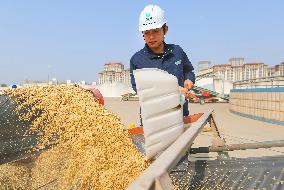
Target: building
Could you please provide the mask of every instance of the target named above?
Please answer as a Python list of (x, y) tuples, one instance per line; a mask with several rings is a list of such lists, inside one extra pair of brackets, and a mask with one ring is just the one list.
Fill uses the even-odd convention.
[(199, 62), (198, 63), (198, 70), (197, 68), (198, 72), (205, 70), (208, 70), (210, 68), (211, 62), (209, 61), (201, 61)]
[(275, 76), (275, 67), (268, 67), (267, 70), (267, 76), (269, 77), (271, 77)]
[(229, 60), (229, 64), (225, 64), (215, 65), (213, 67), (213, 72), (216, 73), (216, 78), (228, 80), (234, 82), (244, 80), (259, 78), (266, 77), (267, 75), (267, 67), (268, 66), (263, 63), (245, 63), (244, 58), (232, 58)]
[(248, 64), (244, 64), (243, 71), (242, 81), (243, 80), (259, 78), (262, 78), (267, 76), (267, 65), (266, 65), (263, 63), (246, 63)]
[(104, 71), (111, 71), (118, 72), (122, 72), (123, 68), (124, 70), (124, 65), (120, 63), (108, 63), (104, 65)]
[(99, 75), (99, 84), (110, 83), (117, 82), (129, 85), (130, 87), (130, 70), (129, 68), (125, 69), (123, 64), (116, 62), (118, 63), (108, 63), (104, 65), (104, 71), (100, 72)]
[(275, 66), (275, 76), (284, 76), (284, 62), (280, 63), (280, 64)]
[(123, 70), (122, 71), (122, 76), (121, 74), (122, 80), (121, 79), (122, 83), (130, 85), (131, 84), (130, 73), (130, 69), (128, 68)]
[(213, 68), (213, 72), (216, 73), (216, 78), (223, 79), (231, 81), (233, 80), (233, 78), (231, 66), (230, 64), (221, 64), (217, 65), (214, 65)]
[(229, 64), (233, 65), (231, 66), (234, 67), (240, 67), (244, 65), (245, 63), (244, 58), (230, 58), (229, 60)]

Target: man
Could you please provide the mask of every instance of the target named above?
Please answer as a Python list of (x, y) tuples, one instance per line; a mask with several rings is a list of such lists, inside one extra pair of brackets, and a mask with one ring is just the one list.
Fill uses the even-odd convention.
[[(192, 88), (195, 81), (195, 76), (193, 72), (194, 69), (186, 54), (180, 46), (172, 44), (166, 44), (164, 40), (165, 36), (168, 31), (168, 27), (166, 24), (167, 22), (164, 16), (164, 12), (159, 6), (155, 5), (147, 5), (143, 10), (140, 15), (139, 20), (139, 31), (141, 31), (143, 35), (145, 43), (145, 47), (133, 55), (130, 61), (130, 72), (132, 87), (136, 92), (136, 85), (133, 73), (133, 70), (137, 69), (148, 68), (156, 68), (167, 71), (169, 73), (177, 77), (180, 88), (181, 93), (185, 93)], [(183, 106), (183, 116), (189, 116), (188, 106), (188, 102), (187, 100)]]

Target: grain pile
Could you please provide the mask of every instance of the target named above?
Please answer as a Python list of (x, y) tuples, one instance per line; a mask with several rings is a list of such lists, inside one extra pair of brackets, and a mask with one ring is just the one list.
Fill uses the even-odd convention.
[(124, 128), (118, 116), (108, 111), (97, 102), (91, 93), (74, 86), (59, 85), (61, 86), (24, 88), (14, 89), (7, 92), (8, 95), (16, 98), (19, 103), (19, 108), (29, 106), (29, 112), (21, 117), (24, 119), (29, 119), (34, 115), (38, 116), (33, 122), (31, 128), (30, 133), (37, 132), (42, 134), (38, 144), (35, 149), (40, 150), (51, 144), (57, 145), (41, 154), (35, 165), (31, 170), (30, 188), (35, 189), (49, 183), (54, 183), (52, 188), (61, 189), (123, 189), (147, 168), (149, 164), (141, 153), (138, 152), (127, 132)]
[(6, 164), (0, 166), (0, 190), (22, 189), (27, 189), (29, 183), (30, 177), (30, 172), (29, 168), (15, 164)]

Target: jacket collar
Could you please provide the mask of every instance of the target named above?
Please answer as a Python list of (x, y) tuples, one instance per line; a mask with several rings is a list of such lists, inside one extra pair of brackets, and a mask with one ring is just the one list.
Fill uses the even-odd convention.
[(151, 59), (159, 59), (165, 57), (173, 52), (173, 48), (168, 44), (167, 45), (164, 41), (164, 53), (163, 55), (157, 54), (156, 54), (151, 50), (147, 44), (146, 43), (143, 49), (143, 52)]

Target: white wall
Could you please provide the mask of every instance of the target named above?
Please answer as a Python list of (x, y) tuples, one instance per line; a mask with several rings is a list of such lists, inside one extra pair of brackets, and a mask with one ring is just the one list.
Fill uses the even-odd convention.
[(209, 77), (207, 78), (203, 78), (197, 81), (196, 81), (195, 85), (197, 86), (211, 90), (215, 91), (214, 90), (213, 78), (209, 78)]
[(233, 89), (233, 83), (231, 81), (225, 80), (224, 81), (221, 79), (214, 79), (214, 87), (215, 91), (221, 94), (223, 93), (223, 87), (224, 89), (224, 94), (230, 94), (230, 90)]
[(131, 92), (132, 92), (132, 88), (125, 84), (116, 82), (112, 82), (114, 83), (106, 83), (99, 85), (95, 86), (95, 88), (96, 88), (100, 91), (104, 98), (105, 97), (119, 97), (124, 94)]

